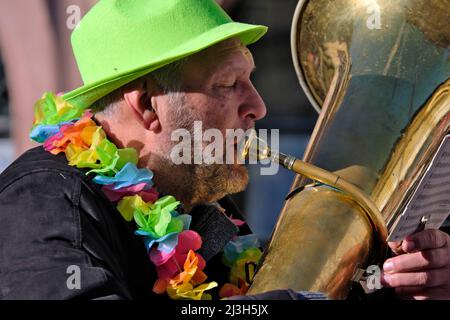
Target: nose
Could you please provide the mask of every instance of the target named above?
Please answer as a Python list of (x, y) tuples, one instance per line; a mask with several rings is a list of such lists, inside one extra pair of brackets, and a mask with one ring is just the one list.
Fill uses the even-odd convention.
[(241, 119), (247, 120), (251, 120), (255, 121), (264, 118), (267, 112), (267, 110), (264, 102), (260, 95), (254, 86), (250, 83), (247, 88), (248, 92), (247, 93), (246, 98), (240, 106), (238, 112)]

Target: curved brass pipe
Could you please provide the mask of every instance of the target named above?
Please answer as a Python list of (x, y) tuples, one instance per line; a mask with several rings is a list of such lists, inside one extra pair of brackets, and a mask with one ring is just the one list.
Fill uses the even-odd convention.
[(376, 247), (378, 251), (374, 254), (371, 260), (374, 262), (378, 262), (385, 258), (387, 253), (387, 246), (386, 241), (388, 232), (385, 221), (381, 213), (375, 204), (365, 192), (355, 185), (336, 174), (323, 169), (314, 165), (301, 160), (295, 157), (278, 152), (271, 151), (266, 142), (259, 138), (252, 132), (245, 144), (242, 154), (243, 157), (251, 157), (261, 159), (269, 159), (278, 163), (285, 168), (314, 181), (321, 183), (334, 188), (346, 194), (351, 199), (357, 203), (364, 211), (372, 226), (374, 233), (374, 237), (378, 245)]
[(362, 208), (371, 222), (379, 246), (376, 248), (380, 249), (376, 255), (379, 259), (373, 261), (379, 261), (386, 256), (387, 251), (386, 238), (387, 240), (388, 231), (383, 216), (375, 204), (366, 193), (353, 184), (347, 181), (338, 175), (291, 156), (280, 153), (275, 153), (270, 157), (284, 167), (301, 175), (307, 178), (335, 188), (345, 193)]

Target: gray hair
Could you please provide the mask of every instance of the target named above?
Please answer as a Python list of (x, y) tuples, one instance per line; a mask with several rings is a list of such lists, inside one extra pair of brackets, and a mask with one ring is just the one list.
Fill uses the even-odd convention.
[[(145, 81), (149, 76), (153, 77), (162, 89), (164, 93), (169, 95), (169, 100), (171, 104), (174, 103), (183, 95), (181, 91), (181, 79), (183, 68), (188, 59), (189, 58), (183, 58), (154, 71), (132, 82), (139, 83)], [(90, 108), (95, 113), (101, 113), (108, 116), (113, 115), (116, 107), (123, 99), (123, 90), (126, 85), (125, 85), (112, 92), (96, 101)]]

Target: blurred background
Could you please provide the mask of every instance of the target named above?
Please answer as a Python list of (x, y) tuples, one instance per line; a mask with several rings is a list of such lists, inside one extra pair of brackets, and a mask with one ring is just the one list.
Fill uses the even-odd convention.
[[(29, 129), (33, 120), (33, 104), (46, 91), (61, 92), (70, 91), (82, 84), (70, 46), (70, 36), (74, 23), (73, 18), (78, 12), (82, 17), (97, 0), (0, 0), (0, 172), (4, 170), (17, 156), (35, 145), (28, 138)], [(290, 47), (290, 31), (292, 19), (298, 0), (216, 0), (236, 21), (267, 25), (270, 32), (259, 42), (251, 46), (257, 68), (254, 74), (253, 81), (266, 103), (268, 112), (266, 118), (260, 121), (257, 128), (280, 129), (280, 150), (298, 157), (302, 156), (317, 118), (317, 114), (300, 88), (292, 63)], [(249, 166), (250, 183), (246, 191), (234, 197), (243, 211), (252, 229), (260, 238), (264, 244), (269, 238), (294, 177), (292, 173), (282, 168), (275, 176), (261, 176), (259, 166)]]

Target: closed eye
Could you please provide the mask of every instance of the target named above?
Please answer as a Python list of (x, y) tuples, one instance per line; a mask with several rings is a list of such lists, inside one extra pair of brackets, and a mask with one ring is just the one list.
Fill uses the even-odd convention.
[(237, 87), (237, 85), (238, 81), (236, 81), (231, 84), (217, 84), (216, 87), (229, 89), (233, 89)]

